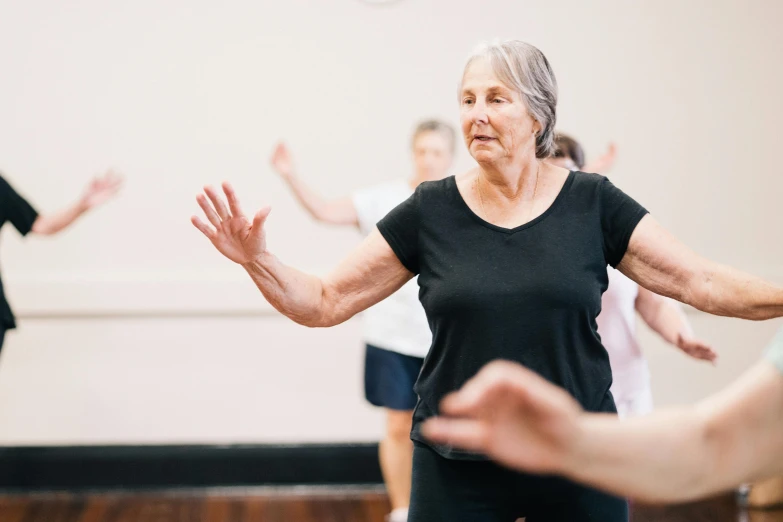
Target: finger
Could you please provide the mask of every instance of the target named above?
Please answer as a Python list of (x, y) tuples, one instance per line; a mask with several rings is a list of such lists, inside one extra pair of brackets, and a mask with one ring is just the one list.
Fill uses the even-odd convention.
[(103, 173), (98, 175), (97, 175), (93, 178), (93, 182), (94, 182), (101, 186), (108, 184), (111, 179), (111, 171), (107, 171)]
[(718, 355), (715, 351), (708, 347), (703, 347), (700, 353), (700, 357), (704, 360), (714, 363), (718, 360)]
[(219, 217), (223, 220), (227, 220), (231, 218), (231, 216), (226, 206), (221, 197), (214, 187), (210, 186), (206, 186), (204, 190), (207, 195), (212, 202), (213, 206)]
[(278, 142), (275, 146), (272, 153), (271, 160), (272, 165), (275, 166), (277, 162), (281, 160), (284, 152), (284, 145), (282, 142)]
[(192, 224), (204, 234), (211, 242), (214, 238), (217, 232), (213, 228), (203, 222), (200, 218), (196, 216), (192, 216), (191, 219)]
[(495, 388), (503, 385), (484, 378), (479, 379), (480, 375), (478, 375), (473, 379), (467, 382), (461, 389), (446, 396), (440, 403), (440, 411), (446, 415), (456, 416), (473, 415), (477, 412), (482, 410), (482, 406), (487, 402), (491, 396), (495, 395)]
[(446, 397), (441, 404), (441, 408), (444, 413), (457, 416), (470, 415), (474, 412), (483, 410), (501, 396), (513, 396), (516, 401), (525, 401), (530, 376), (534, 374), (520, 365), (503, 361), (488, 364), (473, 378), (466, 383), (461, 390)]
[(256, 213), (254, 217), (252, 226), (252, 230), (256, 232), (262, 230), (266, 220), (271, 212), (271, 207), (268, 206), (263, 208)]
[(199, 194), (196, 199), (200, 207), (201, 207), (210, 223), (217, 228), (221, 226), (221, 220), (204, 194)]
[(110, 170), (106, 176), (108, 181), (112, 186), (117, 187), (123, 184), (125, 178), (124, 178), (123, 174), (119, 172), (114, 170)]
[(711, 361), (717, 358), (717, 353), (710, 347), (699, 343), (696, 347), (696, 351), (700, 357), (706, 360), (710, 360)]
[(489, 433), (490, 428), (480, 421), (471, 419), (451, 419), (436, 417), (425, 422), (422, 427), (422, 432), (424, 436), (434, 442), (456, 447), (475, 452), (484, 452), (488, 449)]
[(717, 358), (717, 353), (712, 348), (712, 347), (698, 340), (686, 339), (680, 339), (685, 352), (694, 357), (712, 362)]
[(500, 392), (513, 377), (508, 374), (514, 372), (503, 364), (505, 363), (491, 363), (483, 368), (476, 376), (471, 379), (457, 392), (449, 395), (441, 403), (442, 412), (452, 415), (469, 415), (478, 410)]
[(232, 216), (245, 216), (241, 208), (239, 201), (233, 188), (228, 182), (224, 182), (222, 187), (227, 199)]
[(579, 405), (569, 393), (548, 381), (543, 377), (519, 364), (505, 361), (499, 361), (488, 364), (483, 371), (486, 381), (481, 386), (479, 398), (474, 400), (475, 411), (493, 412), (497, 405), (502, 402), (528, 415), (535, 417), (556, 415), (563, 418), (578, 414), (581, 409)]
[(121, 174), (114, 170), (110, 170), (104, 177), (104, 183), (105, 187), (109, 192), (113, 194), (119, 191), (122, 186), (124, 182), (124, 178)]
[(118, 192), (122, 184), (122, 179), (107, 179), (105, 176), (100, 178), (95, 178), (90, 185), (90, 190), (94, 193), (105, 193), (107, 196), (111, 196)]

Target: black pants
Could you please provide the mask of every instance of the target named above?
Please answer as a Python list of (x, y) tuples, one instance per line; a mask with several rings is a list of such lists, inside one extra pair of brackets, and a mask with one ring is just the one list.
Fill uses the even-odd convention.
[(424, 444), (414, 441), (412, 492), (408, 522), (513, 522), (524, 516), (528, 522), (628, 522), (628, 506), (625, 500), (574, 483), (560, 477), (529, 475), (515, 472), (489, 461), (471, 461), (446, 459)]
[(4, 342), (5, 330), (4, 328), (0, 327), (0, 352), (2, 351), (3, 343)]

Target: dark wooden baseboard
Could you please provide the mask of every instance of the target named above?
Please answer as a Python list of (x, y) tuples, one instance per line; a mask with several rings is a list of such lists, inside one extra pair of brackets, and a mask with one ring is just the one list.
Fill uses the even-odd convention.
[(198, 445), (174, 446), (85, 446), (63, 447), (0, 447), (0, 489), (7, 491), (29, 491), (58, 490), (67, 491), (149, 489), (234, 486), (357, 485), (380, 484), (382, 479), (378, 461), (378, 444), (307, 444), (303, 445), (242, 445), (220, 446)]

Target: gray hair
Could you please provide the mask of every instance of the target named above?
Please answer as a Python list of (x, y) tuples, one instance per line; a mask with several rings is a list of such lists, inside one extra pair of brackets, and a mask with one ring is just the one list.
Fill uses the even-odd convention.
[(456, 133), (453, 127), (449, 124), (440, 120), (432, 119), (421, 121), (415, 128), (412, 138), (412, 144), (415, 144), (415, 142), (421, 134), (429, 132), (437, 132), (446, 138), (449, 143), (451, 153), (455, 153), (456, 143)]
[(549, 63), (543, 53), (534, 46), (518, 40), (509, 40), (480, 44), (467, 59), (464, 72), (473, 61), (480, 58), (486, 59), (499, 79), (510, 88), (519, 92), (533, 118), (538, 121), (542, 128), (536, 137), (536, 158), (549, 158), (555, 151), (555, 136), (556, 108), (558, 93), (556, 78)]

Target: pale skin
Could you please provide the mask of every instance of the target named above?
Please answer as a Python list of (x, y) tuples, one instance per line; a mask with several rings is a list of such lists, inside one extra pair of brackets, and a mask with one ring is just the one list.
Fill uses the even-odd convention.
[(595, 173), (603, 173), (609, 170), (615, 163), (617, 156), (617, 147), (615, 143), (610, 143), (607, 148), (606, 152), (600, 156), (585, 164), (582, 169), (584, 172)]
[(648, 502), (674, 502), (691, 500), (735, 487), (740, 484), (783, 474), (783, 376), (772, 364), (759, 362), (728, 388), (692, 407), (662, 409), (644, 417), (621, 420), (612, 415), (585, 413), (568, 393), (516, 363), (497, 361), (489, 364), (459, 390), (442, 401), (440, 418), (430, 419), (423, 427), (425, 435), (432, 440), (483, 453), (509, 467), (535, 473), (556, 473), (614, 493)]
[(82, 215), (99, 206), (116, 196), (123, 184), (123, 176), (111, 170), (104, 174), (96, 177), (90, 181), (79, 198), (70, 205), (59, 211), (39, 215), (33, 224), (32, 233), (39, 235), (55, 235), (75, 223)]
[(686, 354), (696, 359), (715, 363), (718, 356), (711, 346), (706, 342), (694, 337), (691, 325), (680, 306), (675, 303), (640, 286), (635, 305), (636, 310), (645, 323), (663, 339), (668, 343), (676, 347)]
[[(379, 446), (379, 456), (381, 468), (393, 510), (406, 508), (409, 502), (411, 486), (411, 470), (413, 447), (410, 435), (412, 420), (412, 410), (395, 410), (386, 408), (386, 425), (385, 436)], [(281, 142), (275, 148), (270, 160), (271, 165), (291, 189), (298, 202), (316, 221), (327, 224), (359, 227), (359, 218), (352, 199), (347, 197), (330, 200), (323, 197), (304, 182), (296, 169), (292, 154), (286, 145)], [(412, 149), (414, 164), (413, 176), (407, 181), (413, 190), (422, 182), (442, 179), (447, 175), (453, 159), (453, 144), (450, 137), (438, 131), (425, 131), (419, 133), (414, 137)]]
[[(291, 152), (285, 143), (280, 142), (275, 148), (269, 163), (287, 184), (302, 207), (317, 221), (328, 224), (337, 225), (360, 226), (356, 210), (350, 196), (334, 199), (326, 199), (311, 188), (302, 180), (295, 166)], [(425, 131), (416, 136), (413, 144), (414, 174), (409, 180), (410, 187), (414, 189), (423, 182), (442, 179), (447, 175), (453, 159), (452, 146), (449, 138), (436, 131)]]
[[(719, 358), (717, 354), (708, 343), (694, 337), (692, 328), (681, 307), (671, 300), (658, 295), (640, 286), (634, 305), (636, 310), (647, 325), (668, 343), (678, 348), (686, 354), (696, 359), (708, 361), (714, 363)], [(579, 169), (585, 172), (597, 172), (601, 173), (611, 169), (616, 159), (617, 153), (617, 146), (611, 143), (606, 153)], [(549, 158), (548, 163), (565, 168), (579, 168), (569, 156), (562, 156), (557, 158)]]
[[(324, 327), (338, 324), (390, 295), (413, 277), (397, 258), (378, 230), (373, 231), (334, 271), (322, 278), (303, 273), (282, 263), (267, 249), (264, 225), (270, 211), (267, 206), (250, 219), (244, 215), (231, 185), (223, 184), (225, 199), (214, 188), (208, 187), (197, 199), (210, 224), (194, 216), (192, 222), (224, 256), (243, 266), (267, 300), (279, 311), (298, 323), (313, 327)], [(550, 206), (565, 182), (569, 171), (545, 163), (535, 155), (535, 135), (543, 126), (530, 115), (520, 94), (502, 83), (484, 60), (477, 59), (467, 67), (462, 80), (460, 103), (461, 126), (465, 143), (479, 166), (456, 179), (458, 188), (469, 207), (485, 220), (501, 227), (516, 227), (538, 216)], [(783, 316), (783, 290), (760, 279), (700, 257), (677, 240), (648, 215), (637, 225), (619, 269), (632, 280), (658, 294), (670, 297), (710, 313), (759, 320)]]

